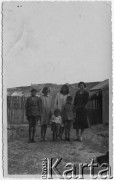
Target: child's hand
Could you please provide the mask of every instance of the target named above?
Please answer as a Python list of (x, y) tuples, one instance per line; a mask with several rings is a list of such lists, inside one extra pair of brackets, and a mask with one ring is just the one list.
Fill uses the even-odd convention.
[(64, 127), (64, 124), (62, 122), (61, 127)]

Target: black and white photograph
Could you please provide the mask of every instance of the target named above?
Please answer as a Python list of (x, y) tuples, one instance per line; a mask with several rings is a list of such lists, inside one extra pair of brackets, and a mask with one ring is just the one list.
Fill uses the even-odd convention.
[(79, 179), (100, 178), (111, 179), (113, 176), (113, 131), (112, 105), (112, 14), (111, 10), (112, 2), (110, 1), (23, 1), (2, 2), (2, 42), (3, 82), (3, 155), (4, 177), (37, 177), (43, 179)]

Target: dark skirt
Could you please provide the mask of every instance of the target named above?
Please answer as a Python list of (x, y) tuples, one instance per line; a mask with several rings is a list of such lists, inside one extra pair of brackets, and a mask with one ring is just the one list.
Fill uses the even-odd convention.
[(89, 126), (87, 118), (87, 110), (84, 106), (84, 108), (78, 108), (76, 111), (76, 115), (75, 122), (73, 124), (73, 128), (76, 129), (82, 129), (89, 128)]

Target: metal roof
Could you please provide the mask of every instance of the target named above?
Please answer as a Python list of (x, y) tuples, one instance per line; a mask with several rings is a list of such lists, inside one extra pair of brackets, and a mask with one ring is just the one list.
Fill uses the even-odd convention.
[(97, 90), (101, 90), (109, 86), (109, 80), (107, 78), (106, 80), (98, 84), (92, 88), (91, 87), (90, 91)]
[(16, 91), (12, 93), (11, 96), (23, 96), (24, 94), (20, 91), (21, 92)]

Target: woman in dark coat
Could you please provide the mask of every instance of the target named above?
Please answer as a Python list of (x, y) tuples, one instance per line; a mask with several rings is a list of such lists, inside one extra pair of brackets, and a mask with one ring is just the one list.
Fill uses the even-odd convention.
[[(85, 128), (88, 128), (87, 116), (87, 112), (86, 105), (88, 102), (89, 98), (89, 94), (87, 90), (85, 90), (86, 86), (84, 82), (80, 82), (78, 85), (79, 89), (76, 93), (74, 100), (74, 107), (76, 111), (76, 116), (74, 124), (74, 129), (76, 129), (77, 139), (75, 140), (82, 141), (82, 134)], [(80, 136), (79, 134), (79, 130), (81, 130)]]

